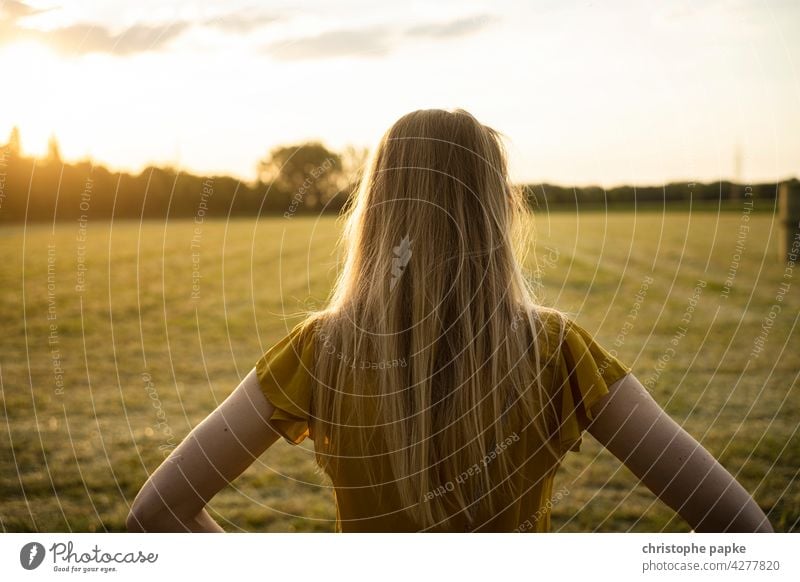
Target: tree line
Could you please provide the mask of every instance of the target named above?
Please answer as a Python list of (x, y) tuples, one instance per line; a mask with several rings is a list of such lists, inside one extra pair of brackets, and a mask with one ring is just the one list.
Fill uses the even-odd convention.
[[(228, 176), (199, 176), (169, 167), (148, 167), (137, 174), (111, 171), (90, 161), (66, 163), (62, 160), (57, 141), (51, 138), (46, 157), (38, 158), (22, 155), (18, 130), (14, 129), (5, 145), (0, 148), (0, 223), (9, 223), (92, 219), (164, 219), (193, 218), (202, 212), (203, 218), (278, 215), (288, 218), (304, 214), (339, 213), (356, 188), (359, 171), (366, 159), (366, 151), (351, 148), (335, 153), (319, 143), (276, 147), (258, 164), (256, 181), (247, 182)], [(731, 202), (743, 196), (744, 187), (730, 182), (716, 182), (708, 184), (670, 184), (659, 187), (638, 187), (626, 186), (609, 189), (594, 187), (564, 187), (548, 184), (524, 185), (524, 193), (529, 203), (535, 210), (646, 205), (694, 201)], [(778, 184), (752, 185), (753, 198), (774, 202)]]

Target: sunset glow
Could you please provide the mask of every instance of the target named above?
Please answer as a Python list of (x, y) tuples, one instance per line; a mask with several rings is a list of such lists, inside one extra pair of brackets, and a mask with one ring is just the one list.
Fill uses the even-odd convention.
[[(30, 0), (26, 12), (0, 7), (0, 65), (5, 87), (0, 118), (0, 140), (18, 125), (25, 153), (42, 154), (51, 135), (57, 135), (65, 160), (90, 157), (115, 169), (139, 170), (148, 163), (171, 164), (199, 173), (226, 173), (252, 180), (257, 161), (276, 145), (318, 139), (337, 149), (349, 144), (369, 147), (396, 117), (414, 108), (466, 108), (507, 135), (515, 178), (526, 181), (605, 185), (730, 178), (759, 182), (780, 179), (800, 173), (800, 85), (798, 78), (800, 43), (792, 27), (800, 20), (800, 7), (788, 2), (743, 2), (730, 6), (684, 3), (648, 5), (507, 2), (436, 3), (371, 4), (308, 2), (302, 9), (291, 3), (227, 3), (224, 11), (214, 2), (138, 3), (83, 1), (61, 6)], [(737, 176), (736, 151), (741, 159)]]

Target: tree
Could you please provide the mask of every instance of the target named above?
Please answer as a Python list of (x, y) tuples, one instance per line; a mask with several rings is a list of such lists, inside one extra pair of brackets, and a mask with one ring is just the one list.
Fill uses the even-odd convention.
[(57, 139), (55, 135), (51, 135), (48, 142), (46, 161), (50, 163), (61, 163), (62, 160), (60, 151), (60, 147), (58, 143)]
[(10, 133), (8, 142), (6, 146), (6, 152), (10, 155), (14, 157), (19, 157), (21, 153), (21, 143), (20, 132), (18, 127), (14, 126)]
[(274, 148), (266, 159), (258, 163), (259, 180), (271, 183), (272, 188), (288, 198), (295, 205), (291, 211), (299, 208), (300, 204), (307, 209), (321, 209), (344, 187), (344, 180), (341, 156), (317, 142), (310, 142), (295, 146), (283, 146)]

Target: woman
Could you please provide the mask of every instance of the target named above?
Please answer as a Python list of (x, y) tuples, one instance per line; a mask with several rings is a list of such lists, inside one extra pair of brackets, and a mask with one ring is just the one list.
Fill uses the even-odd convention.
[(203, 507), (281, 436), (295, 444), (312, 437), (318, 462), (335, 486), (338, 531), (549, 531), (553, 477), (567, 451), (579, 449), (582, 432), (588, 431), (697, 531), (771, 531), (769, 521), (750, 496), (718, 462), (660, 409), (629, 369), (600, 346), (581, 326), (557, 311), (536, 305), (520, 266), (525, 244), (526, 206), (520, 192), (509, 185), (505, 156), (498, 134), (464, 111), (424, 110), (404, 115), (384, 136), (348, 212), (344, 238), (346, 260), (326, 309), (311, 314), (259, 360), (230, 397), (192, 432), (148, 480), (132, 506), (127, 526), (134, 531), (223, 531)]

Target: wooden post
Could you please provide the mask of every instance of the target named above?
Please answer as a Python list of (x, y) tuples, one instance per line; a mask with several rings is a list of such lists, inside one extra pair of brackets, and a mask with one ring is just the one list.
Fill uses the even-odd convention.
[[(778, 252), (779, 261), (786, 262), (790, 260), (797, 261), (798, 246), (800, 242), (796, 237), (800, 237), (800, 189), (797, 182), (781, 183), (779, 187), (779, 218), (780, 228)], [(791, 252), (794, 252), (794, 257), (790, 259)]]

